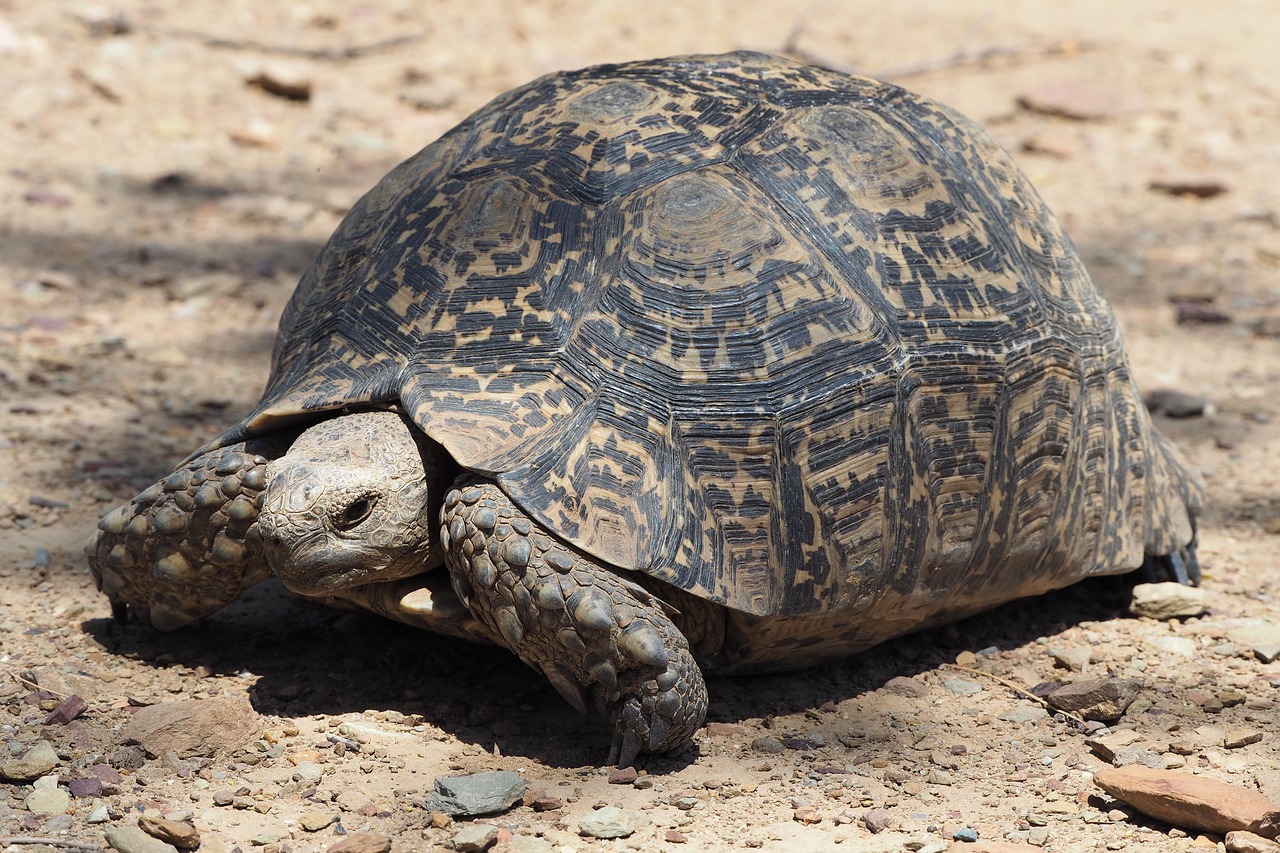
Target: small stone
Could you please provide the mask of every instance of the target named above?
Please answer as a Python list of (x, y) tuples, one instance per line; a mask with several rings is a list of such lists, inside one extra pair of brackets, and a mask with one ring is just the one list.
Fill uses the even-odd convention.
[(715, 722), (711, 722), (706, 724), (705, 730), (707, 735), (711, 737), (719, 737), (740, 736), (748, 734), (748, 729), (744, 725), (733, 723)]
[(614, 806), (606, 806), (588, 814), (578, 823), (579, 835), (603, 839), (628, 837), (637, 829), (636, 818), (634, 814)]
[(152, 837), (134, 825), (114, 825), (105, 828), (105, 838), (109, 845), (121, 853), (177, 853), (177, 848), (169, 844)]
[(663, 839), (669, 843), (680, 844), (686, 843), (688, 839), (680, 830), (670, 829), (666, 831)]
[(1255, 791), (1193, 774), (1135, 766), (1121, 768), (1103, 768), (1094, 774), (1094, 783), (1111, 795), (1149, 816), (1180, 827), (1222, 834), (1237, 830), (1246, 830), (1266, 836), (1275, 836), (1280, 829), (1280, 811), (1267, 797)]
[(982, 688), (981, 685), (967, 679), (955, 678), (943, 678), (941, 684), (949, 692), (956, 695), (972, 695), (981, 692)]
[(1165, 635), (1147, 641), (1147, 645), (1154, 651), (1167, 655), (1179, 657), (1194, 657), (1197, 653), (1197, 646), (1194, 640), (1188, 637)]
[(805, 825), (816, 825), (822, 822), (822, 815), (817, 809), (811, 806), (803, 806), (793, 810), (793, 820)]
[(56, 707), (44, 720), (44, 725), (65, 725), (82, 714), (88, 707), (84, 699), (78, 695), (73, 694)]
[(1227, 192), (1229, 188), (1224, 179), (1217, 175), (1188, 173), (1163, 175), (1152, 178), (1147, 185), (1151, 189), (1172, 195), (1208, 198)]
[(1049, 836), (1049, 830), (1045, 827), (1033, 827), (1027, 834), (1027, 843), (1033, 846), (1042, 847), (1047, 843)]
[(108, 806), (104, 804), (92, 810), (85, 818), (86, 823), (91, 825), (105, 823), (110, 819)]
[(1256, 645), (1252, 647), (1251, 651), (1259, 661), (1265, 664), (1270, 664), (1280, 657), (1280, 643), (1274, 644), (1266, 644)]
[(470, 824), (463, 828), (452, 837), (453, 848), (461, 853), (480, 853), (496, 842), (498, 834), (498, 827), (484, 824)]
[(1184, 585), (1174, 582), (1139, 584), (1133, 587), (1129, 610), (1134, 615), (1162, 621), (1173, 618), (1187, 618), (1199, 616), (1206, 611), (1206, 595), (1203, 589)]
[(316, 762), (304, 761), (296, 765), (291, 776), (292, 780), (299, 783), (305, 787), (313, 786), (319, 783), (323, 777), (324, 773), (324, 768)]
[(40, 777), (33, 784), (34, 790), (25, 799), (25, 806), (32, 814), (41, 815), (56, 815), (65, 813), (71, 805), (71, 795), (65, 790), (58, 787), (58, 777), (54, 775)]
[(979, 834), (974, 828), (966, 827), (954, 832), (952, 836), (954, 840), (969, 843), (978, 842)]
[[(503, 853), (553, 853), (557, 848), (553, 843), (545, 838), (531, 835), (514, 835), (502, 848)], [(575, 849), (577, 844), (573, 844), (567, 849)]]
[(314, 811), (305, 813), (299, 818), (299, 824), (306, 832), (318, 832), (339, 821), (340, 815), (334, 812), (320, 812)]
[(1228, 732), (1224, 740), (1224, 746), (1228, 749), (1237, 749), (1252, 744), (1260, 742), (1263, 738), (1263, 732), (1256, 730), (1237, 729)]
[(786, 749), (781, 740), (773, 737), (761, 737), (753, 740), (751, 744), (752, 750), (759, 753), (770, 754), (780, 754)]
[(307, 101), (311, 98), (313, 84), (307, 71), (302, 66), (282, 63), (273, 63), (259, 69), (246, 78), (248, 83), (276, 96), (295, 101)]
[(70, 794), (77, 799), (95, 798), (101, 796), (103, 792), (102, 782), (96, 777), (82, 778), (70, 779), (67, 784)]
[(1047, 701), (1056, 709), (1080, 714), (1087, 719), (1109, 722), (1119, 719), (1137, 696), (1142, 683), (1132, 679), (1116, 678), (1086, 680), (1065, 685), (1049, 694)]
[(885, 808), (877, 808), (867, 811), (862, 817), (862, 822), (870, 833), (877, 834), (889, 828), (893, 824), (895, 820), (891, 811)]
[(1090, 663), (1092, 655), (1092, 649), (1088, 647), (1074, 647), (1065, 649), (1054, 649), (1051, 653), (1056, 665), (1073, 672), (1080, 672)]
[(1016, 98), (1018, 106), (1029, 111), (1078, 120), (1098, 120), (1136, 111), (1142, 108), (1137, 100), (1121, 91), (1111, 87), (1103, 87), (1077, 81), (1053, 81), (1024, 90)]
[(922, 698), (928, 695), (928, 686), (915, 678), (904, 676), (896, 676), (885, 683), (881, 689), (888, 694), (901, 696), (909, 698)]
[(1125, 729), (1088, 739), (1085, 742), (1095, 753), (1108, 762), (1112, 761), (1118, 752), (1144, 739), (1134, 730)]
[(943, 770), (938, 768), (931, 768), (926, 775), (925, 781), (929, 784), (948, 786), (954, 784), (954, 779), (950, 774)]
[(1226, 834), (1224, 841), (1227, 850), (1233, 853), (1280, 853), (1280, 843), (1250, 832), (1242, 830), (1237, 830)]
[(40, 740), (20, 757), (0, 762), (0, 780), (16, 783), (29, 783), (47, 774), (59, 766), (60, 759), (49, 741)]
[(526, 787), (522, 779), (515, 773), (508, 771), (491, 771), (452, 777), (440, 777), (435, 780), (434, 788), (425, 799), (426, 808), (455, 816), (474, 816), (498, 813), (508, 809), (523, 798)]
[(245, 696), (184, 700), (147, 706), (138, 710), (125, 728), (123, 734), (125, 742), (139, 742), (151, 757), (159, 757), (172, 750), (179, 758), (218, 756), (232, 753), (261, 736), (264, 724)]
[(1033, 705), (1021, 705), (1007, 712), (1001, 714), (997, 717), (1002, 720), (1019, 724), (1025, 723), (1046, 718), (1048, 714), (1047, 710), (1041, 706)]
[(138, 827), (149, 835), (183, 850), (192, 850), (200, 846), (200, 834), (192, 824), (185, 822), (157, 817), (145, 813), (138, 818)]
[(622, 768), (615, 767), (609, 771), (608, 780), (608, 784), (628, 785), (633, 784), (638, 777), (638, 772), (633, 766)]
[(355, 833), (346, 836), (340, 840), (326, 848), (326, 853), (389, 853), (392, 847), (392, 839), (386, 835), (375, 833)]
[(957, 654), (955, 662), (958, 666), (971, 668), (976, 666), (978, 661), (976, 654), (969, 650), (964, 650)]
[(561, 799), (555, 797), (544, 795), (540, 795), (531, 799), (528, 804), (536, 812), (541, 812), (554, 811), (563, 807), (563, 803)]

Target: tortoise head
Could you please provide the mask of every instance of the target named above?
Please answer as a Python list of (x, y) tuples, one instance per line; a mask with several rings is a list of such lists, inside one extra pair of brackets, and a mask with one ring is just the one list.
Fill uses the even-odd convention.
[(395, 580), (424, 572), (436, 559), (434, 537), (442, 491), (439, 478), (443, 452), (426, 439), (409, 420), (395, 412), (377, 411), (340, 415), (309, 428), (294, 442), (288, 453), (270, 463), (258, 529), (270, 566), (292, 592), (304, 595), (321, 595), (370, 583)]

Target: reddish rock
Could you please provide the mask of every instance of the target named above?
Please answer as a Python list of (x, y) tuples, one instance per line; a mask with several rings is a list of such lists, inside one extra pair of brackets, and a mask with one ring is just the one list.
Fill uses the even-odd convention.
[(55, 708), (44, 720), (44, 725), (65, 725), (83, 713), (87, 708), (87, 704), (82, 697), (73, 694)]
[(389, 836), (375, 833), (355, 833), (347, 836), (325, 849), (327, 853), (389, 853), (393, 843)]
[(610, 784), (628, 785), (634, 783), (638, 776), (638, 771), (633, 767), (629, 766), (624, 768), (612, 768), (609, 773), (608, 782)]
[(738, 724), (715, 722), (711, 722), (706, 725), (705, 730), (708, 735), (713, 737), (734, 736), (745, 735), (749, 733), (745, 726)]
[(172, 750), (179, 758), (206, 757), (231, 753), (260, 736), (263, 730), (262, 720), (245, 697), (225, 698), (168, 702), (139, 709), (125, 728), (123, 734), (125, 742), (138, 742), (151, 757), (158, 757)]
[(1190, 774), (1132, 765), (1121, 768), (1105, 768), (1095, 773), (1094, 782), (1107, 793), (1149, 816), (1186, 829), (1194, 829), (1221, 834), (1238, 830), (1245, 830), (1273, 839), (1280, 831), (1280, 808), (1258, 792), (1227, 783)]

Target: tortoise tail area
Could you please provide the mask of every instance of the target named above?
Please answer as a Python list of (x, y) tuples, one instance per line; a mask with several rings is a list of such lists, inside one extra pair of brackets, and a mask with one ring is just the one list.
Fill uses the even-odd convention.
[(1200, 474), (1185, 458), (1175, 445), (1160, 433), (1152, 429), (1151, 469), (1147, 489), (1144, 548), (1148, 560), (1144, 568), (1158, 580), (1161, 576), (1184, 583), (1196, 583), (1199, 579), (1199, 568), (1195, 557), (1197, 517), (1203, 512), (1205, 488)]

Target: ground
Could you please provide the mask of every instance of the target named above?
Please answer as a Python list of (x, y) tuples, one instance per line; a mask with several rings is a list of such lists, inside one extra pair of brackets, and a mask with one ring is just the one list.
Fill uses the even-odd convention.
[[(1113, 676), (1139, 680), (1142, 693), (1120, 724), (1141, 736), (1137, 758), (1230, 781), (1280, 800), (1280, 746), (1273, 723), (1280, 669), (1252, 651), (1276, 619), (1280, 506), (1274, 462), (1280, 449), (1280, 60), (1277, 11), (1266, 1), (1218, 0), (1210, 11), (1188, 3), (1072, 1), (1001, 8), (977, 1), (808, 3), (406, 2), (34, 3), (0, 0), (0, 75), (6, 90), (0, 137), (0, 733), (0, 762), (44, 738), (54, 743), (62, 786), (108, 764), (123, 776), (52, 817), (27, 810), (31, 785), (0, 783), (0, 833), (103, 843), (103, 826), (133, 824), (139, 812), (188, 812), (208, 849), (321, 850), (361, 830), (394, 837), (397, 850), (449, 848), (463, 823), (433, 819), (423, 800), (435, 777), (463, 770), (513, 769), (543, 795), (542, 811), (526, 805), (483, 821), (503, 828), (498, 850), (942, 849), (958, 833), (1058, 850), (1181, 849), (1215, 842), (1121, 810), (1090, 783), (1103, 761), (1072, 722), (1036, 712), (1038, 703), (963, 665), (1020, 685)], [(449, 641), (366, 617), (296, 608), (270, 583), (203, 624), (171, 634), (112, 623), (106, 600), (95, 592), (80, 547), (100, 515), (146, 486), (252, 406), (265, 379), (276, 319), (297, 278), (348, 207), (383, 173), (501, 91), (553, 70), (617, 59), (755, 48), (886, 77), (954, 105), (994, 131), (1062, 219), (1120, 318), (1140, 386), (1189, 394), (1193, 416), (1155, 420), (1206, 476), (1209, 502), (1199, 528), (1208, 614), (1169, 622), (1127, 617), (1124, 585), (1095, 582), (896, 642), (842, 663), (778, 677), (711, 678), (713, 705), (695, 752), (643, 762), (639, 784), (610, 784), (600, 764), (609, 732), (570, 710), (545, 682), (502, 651)], [(125, 743), (121, 730), (141, 705), (213, 696), (249, 698), (266, 736), (215, 759), (150, 758)], [(627, 840), (575, 840), (579, 820), (600, 803), (615, 804), (649, 821)], [(75, 693), (88, 709), (69, 725), (42, 724), (50, 709)], [(293, 780), (297, 762), (319, 763), (322, 776)]]

